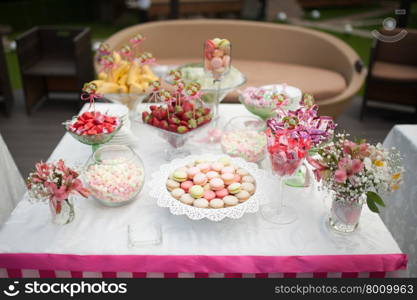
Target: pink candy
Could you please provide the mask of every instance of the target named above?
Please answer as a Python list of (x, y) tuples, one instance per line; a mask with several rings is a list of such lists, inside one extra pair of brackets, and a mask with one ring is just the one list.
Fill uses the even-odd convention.
[(215, 198), (216, 197), (216, 193), (210, 190), (206, 190), (208, 191), (205, 191), (203, 197), (207, 200), (209, 201)]
[(229, 193), (227, 189), (225, 188), (222, 189), (215, 192), (215, 193), (218, 198), (224, 198), (224, 197), (229, 195)]
[(180, 186), (181, 186), (181, 187), (185, 192), (189, 192), (187, 191), (194, 185), (192, 181), (186, 181), (182, 182)]

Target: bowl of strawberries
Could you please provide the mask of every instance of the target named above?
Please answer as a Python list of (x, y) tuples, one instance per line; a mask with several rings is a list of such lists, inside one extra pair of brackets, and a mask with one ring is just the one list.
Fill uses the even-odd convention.
[(184, 99), (181, 101), (175, 101), (168, 104), (150, 104), (148, 110), (142, 112), (142, 121), (151, 128), (155, 129), (160, 137), (167, 141), (172, 148), (166, 150), (166, 159), (170, 161), (174, 158), (186, 156), (190, 154), (190, 152), (184, 149), (183, 146), (191, 136), (205, 128), (207, 124), (211, 122), (213, 117), (212, 112), (212, 108), (203, 102), (196, 102)]
[(71, 120), (65, 121), (63, 124), (68, 133), (80, 142), (88, 145), (92, 145), (94, 151), (101, 145), (111, 140), (114, 135), (119, 131), (122, 126), (122, 122), (119, 117), (107, 115), (98, 111), (87, 111), (78, 116), (74, 116)]

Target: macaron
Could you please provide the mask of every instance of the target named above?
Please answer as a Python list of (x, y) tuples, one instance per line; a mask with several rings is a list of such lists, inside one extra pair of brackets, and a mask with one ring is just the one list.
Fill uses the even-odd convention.
[(211, 190), (210, 184), (208, 183), (206, 183), (203, 187), (204, 191)]
[(186, 181), (188, 176), (186, 172), (181, 170), (178, 170), (173, 173), (173, 177), (172, 177), (175, 181), (179, 182), (183, 182)]
[(222, 157), (218, 159), (218, 162), (222, 163), (225, 167), (226, 166), (230, 165), (230, 159), (227, 157)]
[(209, 201), (215, 198), (216, 196), (215, 192), (211, 191), (212, 190), (208, 190), (204, 192), (203, 197), (204, 198)]
[(219, 173), (215, 171), (210, 171), (206, 173), (207, 178), (210, 180), (214, 178), (220, 177)]
[(220, 190), (224, 188), (224, 181), (222, 179), (218, 178), (214, 178), (210, 180), (210, 184), (211, 190), (212, 188), (215, 192), (216, 191)]
[(226, 185), (232, 184), (234, 181), (234, 174), (228, 173), (226, 173), (221, 175), (221, 179), (223, 180)]
[(201, 163), (197, 165), (197, 168), (201, 169), (200, 170), (200, 172), (205, 173), (209, 172), (211, 169), (211, 168), (210, 164), (206, 163)]
[(193, 206), (200, 208), (208, 208), (209, 206), (209, 201), (203, 198), (198, 198), (200, 199), (196, 199), (193, 203)]
[(171, 194), (174, 198), (179, 199), (184, 193), (185, 195), (185, 191), (184, 190), (180, 188), (178, 188), (174, 189), (171, 193)]
[(222, 189), (215, 192), (216, 193), (216, 197), (220, 198), (224, 198), (224, 197), (229, 195), (229, 193), (227, 189), (225, 188)]
[(196, 167), (192, 167), (187, 170), (188, 178), (193, 179), (196, 174), (200, 173), (200, 169)]
[(234, 174), (234, 182), (236, 182), (240, 183), (241, 181), (241, 176), (237, 175), (239, 174)]
[(249, 173), (244, 169), (238, 168), (240, 169), (237, 169), (236, 173), (240, 176), (242, 177), (243, 176), (249, 175)]
[(180, 186), (185, 192), (189, 192), (187, 191), (194, 185), (193, 182), (188, 180), (189, 181), (185, 181), (180, 184)]
[(254, 182), (255, 184), (255, 179), (251, 176), (249, 175), (244, 176), (242, 178), (242, 182), (248, 182), (253, 184)]
[(235, 168), (231, 166), (229, 166), (222, 168), (221, 171), (222, 174), (229, 173), (230, 173), (234, 174), (235, 170)]
[(172, 179), (168, 179), (166, 183), (166, 186), (169, 191), (171, 191), (175, 189), (180, 187), (180, 183), (173, 180)]
[(235, 195), (238, 198), (239, 202), (243, 202), (249, 199), (250, 197), (250, 196), (249, 192), (245, 190), (241, 190), (240, 192)]
[(223, 208), (224, 206), (224, 201), (218, 198), (214, 198), (216, 199), (211, 200), (209, 204), (211, 206), (209, 207), (216, 208)]
[(197, 199), (202, 197), (204, 193), (204, 190), (202, 186), (198, 185), (194, 185), (189, 189), (189, 193), (193, 198)]
[(241, 185), (242, 190), (244, 190), (248, 191), (251, 195), (254, 194), (255, 190), (255, 188), (254, 184), (247, 182), (243, 182)]
[(189, 194), (187, 193), (183, 194), (179, 199), (182, 203), (189, 205), (192, 205), (195, 199)]
[(234, 194), (236, 194), (240, 192), (241, 190), (241, 184), (236, 182), (232, 183), (232, 184), (228, 186), (228, 189), (229, 193)]
[(206, 184), (208, 180), (206, 175), (202, 173), (200, 173), (196, 174), (193, 178), (193, 180), (194, 184), (203, 186), (204, 185)]
[(217, 171), (215, 172), (220, 172), (221, 170), (224, 166), (225, 165), (219, 162), (216, 162), (211, 165), (212, 170)]
[(238, 198), (237, 198), (234, 196), (227, 196), (223, 198), (224, 203), (226, 207), (230, 206), (234, 206), (238, 204), (239, 202)]

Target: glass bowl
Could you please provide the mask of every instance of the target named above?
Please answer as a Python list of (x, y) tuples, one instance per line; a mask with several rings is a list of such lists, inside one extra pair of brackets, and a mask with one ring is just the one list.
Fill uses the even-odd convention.
[(99, 146), (110, 141), (118, 131), (122, 128), (123, 124), (123, 121), (121, 120), (118, 126), (110, 133), (102, 133), (94, 135), (79, 135), (69, 129), (70, 125), (74, 123), (78, 116), (74, 116), (71, 120), (68, 120), (62, 123), (63, 124), (66, 131), (73, 137), (80, 142), (84, 144), (91, 145), (93, 150), (93, 152), (97, 150)]
[[(257, 100), (250, 98), (246, 97), (242, 94), (240, 94), (238, 99), (245, 107), (248, 111), (264, 120), (266, 120), (275, 116), (276, 116), (276, 108), (275, 103), (269, 103), (267, 102), (263, 105), (258, 104)], [(290, 103), (284, 108), (287, 110), (294, 110), (298, 109), (300, 102), (302, 98), (302, 94), (301, 90), (295, 87), (282, 84), (275, 84), (271, 85), (265, 85), (258, 88), (268, 91), (280, 93), (286, 92), (290, 98)]]
[(89, 159), (85, 167), (83, 176), (93, 198), (104, 205), (112, 207), (125, 205), (135, 200), (141, 191), (144, 185), (145, 177), (144, 165), (141, 159), (130, 147), (123, 145), (104, 145), (95, 151)]
[[(202, 100), (208, 103), (213, 103), (216, 101), (217, 93), (217, 85), (213, 81), (213, 77), (206, 73), (202, 63), (189, 63), (179, 66), (177, 69), (181, 71), (185, 80), (196, 81), (201, 84), (203, 93)], [(245, 75), (235, 68), (231, 66), (231, 70), (224, 77), (221, 82), (221, 85), (219, 91), (219, 103), (225, 98), (227, 94), (246, 83), (246, 79)], [(172, 82), (171, 78), (168, 75), (165, 79), (168, 83)]]
[(231, 119), (224, 127), (221, 139), (221, 146), (223, 153), (233, 157), (240, 157), (246, 160), (246, 161), (256, 163), (261, 161), (265, 158), (267, 141), (264, 131), (266, 130), (266, 124), (259, 118), (252, 116), (239, 116)]

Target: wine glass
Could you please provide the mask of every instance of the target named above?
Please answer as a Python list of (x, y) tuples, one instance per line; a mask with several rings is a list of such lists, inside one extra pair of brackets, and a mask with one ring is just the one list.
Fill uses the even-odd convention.
[[(225, 76), (230, 72), (231, 66), (231, 43), (226, 39), (214, 38), (216, 39), (210, 39), (205, 41), (204, 46), (204, 69), (206, 73), (210, 74), (213, 79), (213, 82), (216, 88), (214, 110), (213, 114), (217, 120), (219, 116), (219, 106), (220, 100), (221, 82)], [(217, 143), (219, 140), (212, 138), (209, 143)]]
[(278, 201), (271, 201), (269, 204), (265, 205), (261, 208), (261, 212), (264, 218), (268, 221), (277, 224), (288, 224), (292, 223), (297, 220), (298, 217), (296, 211), (291, 207), (286, 206), (284, 203), (284, 198), (286, 194), (284, 193), (284, 189), (286, 185), (286, 181), (292, 176), (293, 176), (303, 160), (300, 158), (289, 159), (284, 157), (279, 151), (274, 153), (270, 153), (270, 159), (272, 166), (272, 171), (273, 175), (277, 177), (280, 181), (280, 189), (278, 195)]

